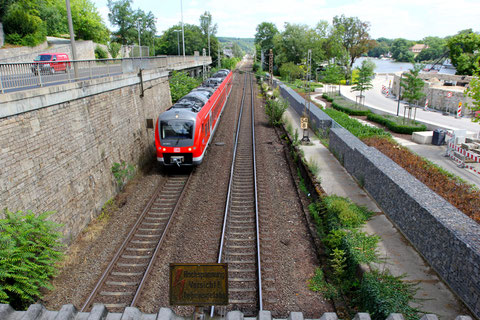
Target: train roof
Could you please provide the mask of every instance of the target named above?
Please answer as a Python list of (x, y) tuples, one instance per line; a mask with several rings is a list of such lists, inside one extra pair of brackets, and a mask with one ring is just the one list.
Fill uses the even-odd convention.
[(215, 89), (210, 87), (202, 87), (202, 86), (192, 90), (191, 92), (198, 92), (207, 96), (207, 98), (211, 97), (215, 91)]
[(224, 79), (225, 78), (221, 77), (212, 78), (214, 77), (210, 78), (209, 78), (202, 83), (202, 87), (216, 87), (220, 85), (223, 81)]
[(159, 119), (159, 121), (163, 121), (175, 119), (188, 120), (195, 121), (196, 119), (196, 113), (191, 111), (190, 109), (173, 109), (171, 108), (160, 114)]

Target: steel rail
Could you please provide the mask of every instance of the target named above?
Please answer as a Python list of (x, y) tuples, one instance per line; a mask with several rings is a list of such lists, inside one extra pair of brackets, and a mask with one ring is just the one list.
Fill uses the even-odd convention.
[(187, 179), (179, 197), (172, 212), (168, 220), (164, 230), (156, 247), (151, 259), (143, 276), (136, 291), (133, 299), (130, 305), (133, 308), (138, 300), (138, 299), (146, 281), (148, 276), (150, 273), (154, 263), (162, 244), (165, 237), (167, 233), (171, 222), (182, 200), (192, 175), (192, 173), (190, 173)]
[[(100, 288), (104, 285), (107, 278), (108, 277), (133, 237), (139, 226), (143, 221), (145, 217), (149, 212), (153, 204), (160, 194), (162, 189), (168, 183), (168, 179), (164, 184), (159, 185), (154, 192), (152, 196), (145, 207), (135, 223), (132, 227), (125, 239), (119, 248), (100, 278), (79, 312), (85, 312), (88, 307), (93, 303), (93, 299), (97, 296)], [(186, 188), (184, 187), (188, 184), (185, 183), (180, 195), (181, 196), (177, 199), (180, 200)], [(152, 262), (153, 257), (154, 258), (157, 251), (158, 244), (155, 252), (150, 261), (149, 266)], [(164, 233), (166, 233), (170, 219), (169, 220), (166, 227)], [(191, 172), (188, 178), (187, 177), (187, 182), (190, 180)], [(178, 204), (178, 200), (174, 209), (175, 211), (178, 205)], [(163, 233), (162, 235), (159, 241), (161, 241), (164, 237)]]

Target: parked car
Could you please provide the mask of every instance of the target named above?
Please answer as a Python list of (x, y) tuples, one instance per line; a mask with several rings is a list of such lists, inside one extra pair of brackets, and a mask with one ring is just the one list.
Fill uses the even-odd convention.
[(62, 71), (67, 72), (67, 68), (70, 68), (69, 56), (65, 53), (44, 53), (46, 54), (41, 54), (36, 57), (32, 66), (32, 71), (36, 76), (40, 70), (41, 74), (48, 73), (52, 74), (56, 72)]

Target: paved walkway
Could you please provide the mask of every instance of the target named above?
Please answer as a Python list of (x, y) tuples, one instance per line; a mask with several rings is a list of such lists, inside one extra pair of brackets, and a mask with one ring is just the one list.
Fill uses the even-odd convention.
[[(433, 145), (418, 144), (412, 141), (394, 137), (395, 140), (400, 144), (406, 147), (420, 156), (425, 158), (441, 167), (445, 170), (457, 176), (466, 181), (470, 184), (475, 185), (480, 188), (480, 174), (466, 168), (459, 167), (456, 162), (447, 157), (444, 156), (446, 151), (446, 145), (439, 146)], [(320, 104), (325, 106), (324, 102), (315, 98), (321, 97), (322, 93), (312, 94), (311, 99)], [(470, 164), (471, 165), (480, 170), (480, 164)], [(371, 125), (369, 122), (362, 121), (366, 124)], [(480, 125), (474, 123), (473, 125), (480, 127)], [(455, 120), (466, 120), (464, 119), (452, 119)], [(383, 99), (388, 99), (383, 97)]]
[[(366, 232), (377, 235), (381, 238), (378, 251), (380, 256), (386, 258), (386, 263), (376, 266), (380, 269), (388, 268), (394, 275), (407, 274), (406, 280), (419, 283), (419, 289), (416, 296), (424, 302), (421, 309), (428, 313), (436, 314), (442, 319), (454, 319), (458, 315), (465, 315), (469, 314), (464, 306), (438, 277), (434, 271), (428, 265), (381, 211), (377, 205), (355, 181), (329, 151), (319, 141), (311, 131), (310, 134), (311, 145), (301, 147), (305, 154), (306, 159), (317, 164), (320, 170), (317, 176), (324, 190), (329, 195), (333, 194), (349, 198), (356, 203), (367, 207), (376, 214), (365, 226)], [(286, 120), (291, 123), (293, 128), (301, 132), (299, 115), (290, 107), (285, 114)]]

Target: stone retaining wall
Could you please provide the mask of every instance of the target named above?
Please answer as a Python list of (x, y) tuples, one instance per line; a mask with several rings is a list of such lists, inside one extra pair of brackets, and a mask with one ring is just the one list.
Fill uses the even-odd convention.
[[(389, 158), (374, 148), (367, 146), (344, 128), (332, 126), (329, 130), (329, 148), (347, 170), (364, 188), (374, 199), (389, 218), (451, 288), (458, 295), (478, 318), (480, 315), (480, 226), (403, 169)], [(293, 90), (287, 90), (282, 84), (281, 94), (290, 101), (301, 101)], [(324, 113), (319, 119), (324, 120), (327, 115), (317, 108), (316, 112), (311, 114), (314, 118), (317, 113)], [(317, 130), (324, 130), (323, 126), (317, 126)]]
[(51, 219), (64, 225), (62, 229), (67, 243), (71, 240), (100, 212), (104, 202), (115, 196), (117, 189), (111, 170), (113, 163), (124, 161), (139, 166), (144, 162), (155, 158), (154, 147), (154, 130), (146, 128), (146, 119), (154, 119), (171, 104), (167, 71), (143, 71), (144, 88), (149, 88), (141, 98), (139, 75), (135, 73), (106, 78), (20, 92), (3, 94), (0, 108), (16, 105), (23, 105), (27, 111), (19, 114), (0, 118), (0, 204), (11, 211), (30, 209), (34, 212), (55, 211)]

